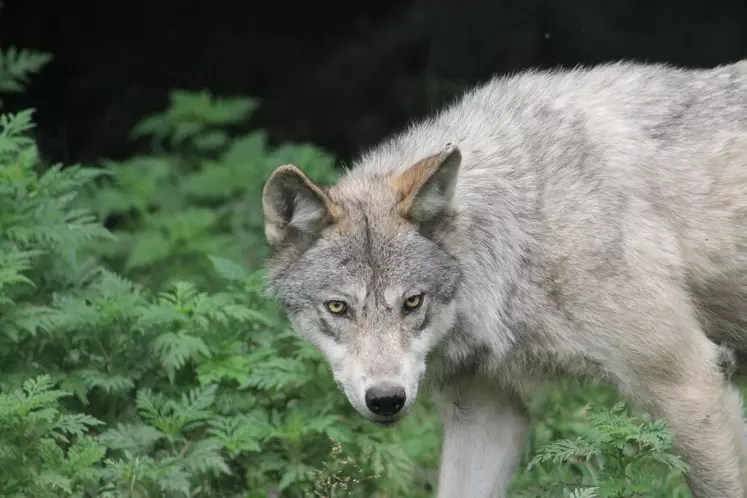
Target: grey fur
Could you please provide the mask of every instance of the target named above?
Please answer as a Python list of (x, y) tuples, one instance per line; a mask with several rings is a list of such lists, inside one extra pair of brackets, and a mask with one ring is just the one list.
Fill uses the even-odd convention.
[[(529, 72), (491, 80), (432, 117), (396, 135), (364, 155), (333, 187), (315, 188), (300, 171), (286, 167), (266, 182), (264, 206), (268, 239), (277, 250), (269, 265), (268, 287), (287, 311), (296, 330), (320, 347), (350, 402), (369, 420), (388, 422), (366, 408), (365, 389), (387, 381), (403, 386), (407, 394), (406, 413), (426, 380), (441, 401), (445, 435), (438, 497), (504, 497), (529, 423), (518, 395), (554, 375), (589, 376), (610, 381), (625, 395), (666, 420), (676, 434), (676, 449), (692, 466), (687, 478), (695, 498), (744, 498), (747, 494), (747, 463), (740, 395), (725, 377), (747, 352), (747, 60), (711, 69), (689, 70), (662, 65), (619, 63), (584, 69)], [(333, 316), (324, 306), (329, 299), (346, 300), (350, 310), (345, 316)], [(422, 291), (424, 302), (415, 312), (403, 313), (402, 300)]]
[(729, 348), (723, 346), (719, 346), (717, 363), (722, 373), (727, 380), (731, 380), (732, 376), (738, 371), (737, 365), (738, 365), (735, 353)]

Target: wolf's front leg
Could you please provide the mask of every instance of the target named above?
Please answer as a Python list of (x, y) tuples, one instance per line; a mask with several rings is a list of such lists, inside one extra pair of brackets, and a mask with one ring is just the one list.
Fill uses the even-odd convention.
[(444, 436), (441, 456), (438, 498), (504, 498), (518, 463), (523, 443), (529, 427), (529, 420), (523, 407), (518, 400), (482, 379), (472, 378), (448, 385), (438, 393)]

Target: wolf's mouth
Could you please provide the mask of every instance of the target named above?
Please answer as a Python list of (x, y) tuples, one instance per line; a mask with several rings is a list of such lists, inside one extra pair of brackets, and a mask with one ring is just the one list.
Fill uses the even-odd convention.
[(391, 427), (397, 424), (400, 420), (399, 418), (391, 418), (393, 419), (376, 420), (374, 421), (378, 426), (386, 428)]

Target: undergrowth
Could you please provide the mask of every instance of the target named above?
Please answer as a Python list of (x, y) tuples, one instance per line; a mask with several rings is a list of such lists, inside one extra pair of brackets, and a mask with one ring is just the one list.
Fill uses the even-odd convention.
[[(386, 431), (361, 420), (338, 390), (323, 359), (313, 347), (297, 338), (275, 305), (262, 293), (262, 264), (268, 253), (263, 237), (260, 201), (263, 180), (279, 164), (294, 163), (317, 182), (329, 183), (337, 177), (331, 156), (310, 145), (270, 146), (263, 132), (244, 134), (235, 131), (257, 106), (250, 98), (216, 98), (208, 92), (173, 91), (166, 111), (143, 119), (133, 130), (133, 139), (149, 141), (152, 152), (120, 162), (103, 161), (96, 167), (41, 165), (33, 138), (33, 111), (3, 114), (0, 124), (0, 496), (15, 497), (376, 497), (433, 497), (437, 476), (441, 428), (425, 395), (402, 425)], [(571, 496), (576, 497), (689, 496), (682, 479), (683, 463), (670, 453), (671, 438), (664, 424), (628, 415), (609, 390), (568, 383), (531, 404), (537, 422), (512, 488), (513, 496)], [(32, 52), (0, 52), (0, 90), (20, 91), (30, 74), (39, 70), (50, 57)]]

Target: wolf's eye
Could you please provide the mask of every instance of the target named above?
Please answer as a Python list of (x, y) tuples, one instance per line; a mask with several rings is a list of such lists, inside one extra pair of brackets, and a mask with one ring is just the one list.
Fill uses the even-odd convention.
[(417, 294), (419, 295), (414, 295), (407, 298), (404, 303), (404, 307), (405, 311), (413, 311), (417, 309), (421, 306), (423, 299), (423, 294)]
[(343, 313), (347, 310), (347, 306), (344, 301), (336, 300), (331, 300), (326, 303), (326, 306), (332, 314), (339, 315)]

